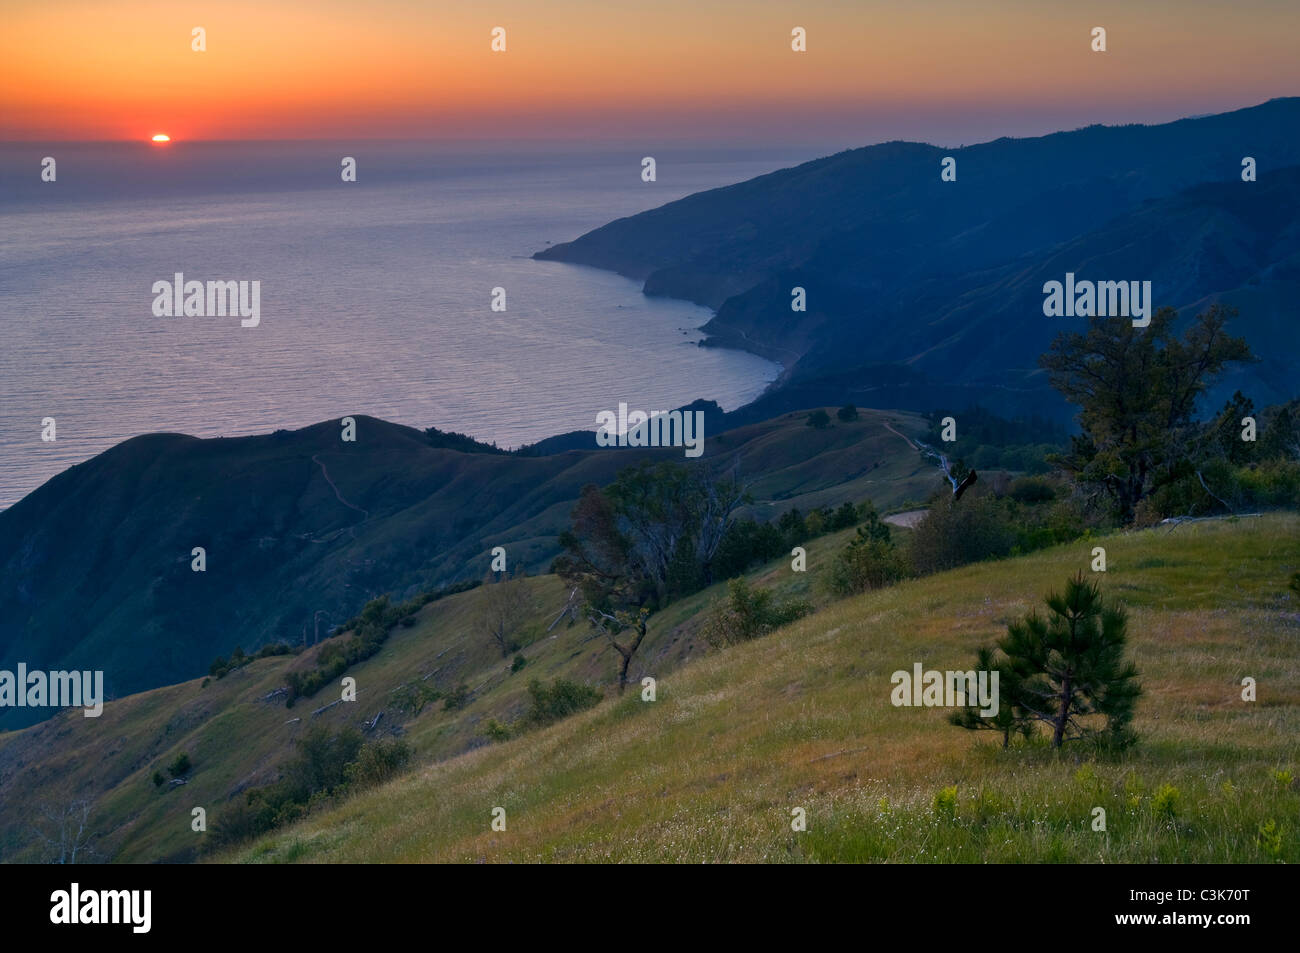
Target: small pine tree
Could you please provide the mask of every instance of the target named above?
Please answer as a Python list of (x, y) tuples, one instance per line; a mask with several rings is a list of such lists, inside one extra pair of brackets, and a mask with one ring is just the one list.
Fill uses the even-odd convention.
[(982, 650), (978, 658), (981, 669), (999, 672), (999, 712), (993, 719), (985, 718), (969, 707), (953, 714), (950, 721), (963, 727), (1001, 730), (1006, 744), (1012, 732), (1029, 733), (1035, 721), (1050, 727), (1053, 747), (1058, 748), (1067, 740), (1098, 735), (1121, 747), (1132, 742), (1131, 721), (1141, 689), (1135, 664), (1124, 659), (1127, 642), (1127, 615), (1121, 606), (1105, 604), (1098, 585), (1085, 581), (1081, 572), (1067, 582), (1064, 594), (1050, 593), (1046, 600), (1051, 615), (1045, 617), (1036, 612), (1008, 625), (1007, 635), (997, 644), (1002, 658), (996, 660), (991, 650)]

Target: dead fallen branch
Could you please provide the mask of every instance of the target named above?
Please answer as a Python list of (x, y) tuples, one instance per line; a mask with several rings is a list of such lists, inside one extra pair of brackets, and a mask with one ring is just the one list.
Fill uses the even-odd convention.
[(317, 709), (310, 714), (314, 717), (327, 710), (337, 705), (342, 703), (343, 699), (342, 698), (322, 707)]

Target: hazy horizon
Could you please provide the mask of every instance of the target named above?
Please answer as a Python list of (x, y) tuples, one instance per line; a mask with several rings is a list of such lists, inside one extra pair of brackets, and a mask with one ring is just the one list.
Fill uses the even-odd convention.
[[(1227, 7), (1202, 0), (1154, 0), (1139, 7), (1114, 0), (1093, 3), (1084, 11), (1018, 0), (980, 7), (954, 0), (918, 5), (814, 0), (797, 6), (733, 1), (702, 6), (678, 0), (604, 8), (563, 0), (545, 7), (508, 0), (486, 11), (466, 3), (429, 8), (412, 0), (373, 0), (361, 21), (343, 0), (290, 0), (271, 6), (244, 0), (174, 6), (154, 0), (129, 0), (103, 9), (70, 0), (53, 0), (39, 7), (11, 11), (0, 44), (0, 139), (8, 141), (136, 141), (160, 132), (188, 141), (341, 138), (417, 138), (714, 139), (731, 142), (885, 141), (902, 137), (948, 145), (1005, 135), (1024, 136), (1100, 123), (1158, 122), (1239, 108), (1300, 88), (1300, 59), (1294, 55), (1300, 6), (1283, 0), (1249, 0)], [(1105, 54), (1092, 51), (1089, 34), (1097, 25), (1108, 31)], [(791, 51), (794, 28), (805, 30), (805, 51)], [(491, 31), (504, 28), (505, 49), (493, 51)], [(194, 29), (203, 29), (203, 51), (191, 49)]]
[[(983, 137), (958, 141), (938, 135), (927, 137), (885, 136), (846, 136), (791, 141), (789, 136), (780, 137), (783, 144), (808, 149), (845, 150), (902, 141), (944, 147), (958, 147), (984, 144), (1004, 138), (1031, 139), (1093, 127), (1134, 125), (1155, 126), (1253, 108), (1276, 100), (1300, 98), (1300, 88), (1294, 93), (1282, 94), (1188, 112), (1168, 111), (1142, 119), (1101, 117), (1076, 124), (1063, 124), (1046, 117), (1032, 130), (991, 129)], [(578, 133), (563, 136), (549, 135), (371, 135), (324, 134), (293, 136), (253, 136), (190, 138), (172, 137), (169, 145), (194, 144), (242, 144), (309, 143), (336, 144), (358, 142), (385, 144), (409, 143), (448, 146), (508, 145), (519, 144), (534, 148), (550, 146), (560, 149), (586, 144), (608, 149), (645, 147), (647, 137), (627, 135), (606, 136)], [(761, 148), (773, 145), (771, 138), (686, 135), (656, 135), (655, 144), (687, 146), (693, 149)], [(73, 138), (54, 135), (25, 138), (0, 136), (0, 143), (14, 145), (56, 143), (73, 145), (150, 144), (139, 138), (122, 136), (111, 138)]]

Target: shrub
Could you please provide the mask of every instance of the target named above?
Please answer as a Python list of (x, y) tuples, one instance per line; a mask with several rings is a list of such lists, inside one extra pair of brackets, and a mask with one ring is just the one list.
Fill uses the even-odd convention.
[(468, 687), (465, 683), (461, 683), (447, 695), (444, 701), (444, 711), (451, 711), (463, 708), (468, 701), (469, 697), (469, 691)]
[(527, 662), (526, 658), (521, 654), (516, 654), (512, 662), (511, 669), (512, 674), (516, 673), (526, 666)]
[(212, 852), (254, 837), (270, 829), (269, 824), (260, 816), (260, 812), (247, 800), (232, 804), (225, 808), (214, 822), (211, 830), (202, 843), (204, 852)]
[(525, 717), (527, 724), (544, 725), (591, 707), (601, 700), (603, 694), (594, 688), (558, 677), (550, 686), (543, 685), (539, 680), (533, 679), (527, 684), (532, 706)]
[(389, 741), (377, 741), (366, 744), (361, 748), (356, 760), (344, 766), (344, 776), (347, 786), (356, 790), (381, 784), (394, 776), (409, 762), (411, 751), (404, 741), (396, 739)]
[[(829, 531), (836, 531), (849, 528), (855, 525), (860, 521), (859, 508), (850, 502), (845, 502), (826, 519), (826, 526)], [(875, 512), (873, 507), (870, 512)]]
[(1152, 810), (1157, 814), (1172, 818), (1176, 816), (1180, 797), (1180, 793), (1176, 787), (1164, 783), (1154, 794), (1152, 800)]
[(719, 648), (760, 637), (773, 629), (794, 621), (812, 610), (807, 602), (797, 600), (778, 605), (774, 603), (774, 595), (770, 590), (752, 587), (741, 577), (728, 582), (728, 601), (715, 607), (701, 628), (701, 634), (709, 644)]
[(939, 498), (914, 528), (911, 541), (911, 559), (916, 570), (923, 574), (938, 572), (981, 560), (1008, 556), (1016, 542), (1016, 535), (1007, 510), (989, 495), (972, 495), (968, 493), (959, 503), (951, 504), (947, 498)]
[(161, 771), (155, 770), (152, 776), (152, 781), (155, 787), (159, 787), (164, 783), (165, 779)]
[(399, 686), (390, 693), (393, 699), (394, 706), (411, 717), (418, 716), (426, 705), (435, 702), (443, 697), (442, 693), (433, 687), (426, 681), (422, 679), (417, 679)]
[(788, 552), (784, 535), (774, 524), (748, 519), (735, 521), (729, 528), (714, 554), (712, 569), (715, 578), (730, 578), (741, 574), (754, 564), (767, 562)]
[(189, 772), (191, 768), (191, 762), (187, 753), (180, 753), (171, 763), (168, 767), (168, 771), (173, 778), (177, 778)]
[(826, 429), (830, 424), (830, 418), (825, 410), (819, 409), (809, 414), (806, 420), (806, 425), (818, 429)]
[(1027, 476), (1016, 479), (1012, 482), (1009, 489), (1009, 495), (1018, 502), (1029, 504), (1053, 501), (1056, 497), (1056, 489), (1050, 481), (1040, 476)]
[(850, 595), (892, 584), (911, 575), (911, 568), (905, 557), (893, 543), (870, 539), (859, 532), (859, 536), (853, 540), (837, 555), (828, 575), (828, 585), (831, 591), (839, 595)]
[(911, 574), (910, 564), (894, 545), (890, 526), (881, 519), (873, 504), (868, 501), (858, 510), (861, 522), (856, 535), (837, 556), (826, 579), (829, 590), (837, 595), (848, 595), (889, 584)]
[(836, 413), (837, 418), (844, 422), (850, 422), (859, 419), (859, 414), (855, 406), (851, 404), (847, 404), (839, 409)]
[(1269, 819), (1258, 826), (1256, 837), (1256, 844), (1268, 856), (1277, 858), (1281, 856), (1283, 845), (1283, 828), (1273, 819)]
[(1300, 503), (1300, 462), (1273, 459), (1257, 464), (1235, 465), (1225, 456), (1204, 461), (1197, 466), (1185, 465), (1180, 473), (1155, 489), (1136, 508), (1134, 522), (1142, 527), (1152, 525), (1165, 518), (1221, 514), (1263, 507), (1293, 507)]
[(512, 733), (509, 727), (499, 722), (494, 718), (490, 718), (485, 728), (485, 734), (490, 741), (497, 742), (501, 742), (507, 740), (511, 737)]
[(1266, 461), (1256, 466), (1247, 466), (1237, 471), (1238, 488), (1244, 504), (1259, 506), (1295, 506), (1300, 504), (1300, 462), (1276, 459)]
[(324, 725), (317, 724), (298, 739), (299, 754), (285, 766), (281, 780), (269, 785), (247, 790), (244, 800), (224, 809), (204, 843), (203, 851), (210, 852), (269, 831), (297, 820), (312, 810), (328, 802), (335, 793), (347, 789), (355, 790), (389, 779), (409, 761), (410, 751), (402, 741), (365, 743), (359, 731), (350, 727), (332, 735)]
[(776, 526), (783, 538), (783, 548), (798, 544), (808, 538), (808, 531), (804, 516), (797, 507), (793, 507), (780, 515), (777, 521)]
[(945, 787), (936, 792), (932, 801), (932, 809), (936, 816), (951, 819), (956, 817), (958, 797), (958, 788), (954, 785)]
[(345, 769), (350, 762), (356, 760), (364, 743), (362, 735), (354, 728), (346, 727), (333, 735), (324, 724), (316, 724), (297, 740), (299, 754), (286, 768), (282, 781), (271, 787), (281, 788), (279, 800), (304, 804), (317, 792), (330, 793), (345, 782)]

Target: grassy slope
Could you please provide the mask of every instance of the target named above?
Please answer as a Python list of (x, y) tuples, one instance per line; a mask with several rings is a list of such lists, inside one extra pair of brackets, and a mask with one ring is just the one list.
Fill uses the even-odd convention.
[[(894, 708), (889, 704), (889, 673), (920, 660), (928, 668), (965, 668), (975, 650), (1090, 560), (1091, 542), (1067, 545), (1026, 557), (969, 567), (837, 603), (767, 638), (706, 657), (661, 677), (654, 704), (631, 693), (549, 728), (429, 766), (273, 835), (237, 854), (239, 860), (381, 861), (580, 860), (739, 861), (773, 860), (1255, 862), (1271, 859), (1257, 843), (1258, 825), (1273, 819), (1282, 826), (1281, 858), (1300, 861), (1300, 790), (1274, 778), (1280, 768), (1300, 775), (1300, 615), (1284, 581), (1300, 564), (1300, 519), (1285, 515), (1236, 523), (1207, 523), (1108, 537), (1105, 590), (1130, 605), (1133, 654), (1147, 686), (1137, 722), (1141, 746), (1121, 759), (1093, 761), (1078, 750), (1059, 758), (1039, 746), (1000, 753), (989, 737), (949, 727), (941, 710)], [(935, 792), (949, 784), (958, 787), (956, 818), (938, 817), (931, 807)], [(1160, 810), (1154, 794), (1167, 783), (1179, 789), (1172, 816)], [(1239, 682), (1247, 675), (1259, 680), (1259, 701), (1241, 702)], [(795, 806), (808, 810), (808, 831), (793, 834), (788, 820)], [(490, 831), (490, 811), (506, 808), (508, 831)], [(1091, 831), (1092, 808), (1106, 808), (1108, 831)]]
[[(616, 680), (615, 655), (583, 626), (560, 624), (546, 632), (568, 595), (555, 576), (530, 578), (531, 611), (521, 630), (529, 666), (514, 675), (478, 628), (479, 590), (452, 596), (422, 608), (412, 628), (395, 627), (381, 652), (347, 672), (357, 679), (358, 701), (311, 715), (339, 695), (329, 686), (287, 710), (282, 697), (263, 700), (283, 684), (287, 670), (311, 666), (317, 648), (296, 657), (263, 658), (203, 687), (201, 678), (108, 702), (100, 719), (87, 719), (74, 710), (27, 729), (0, 735), (0, 859), (37, 861), (43, 854), (33, 835), (42, 808), (57, 808), (83, 796), (95, 799), (93, 829), (102, 832), (101, 855), (123, 862), (191, 859), (197, 840), (190, 828), (191, 808), (204, 805), (210, 825), (244, 788), (273, 781), (306, 724), (319, 720), (335, 727), (366, 722), (382, 711), (377, 737), (400, 725), (418, 764), (452, 756), (483, 743), (486, 719), (513, 720), (527, 708), (527, 680), (562, 676), (608, 687)], [(654, 619), (632, 675), (660, 674), (701, 653), (702, 647), (692, 636), (700, 611), (722, 594), (720, 586), (672, 605)], [(464, 681), (473, 693), (465, 709), (447, 713), (438, 701), (411, 719), (392, 707), (390, 692), (399, 685), (427, 675), (444, 692)], [(186, 786), (156, 789), (149, 778), (181, 752), (189, 753), (195, 767)], [(808, 596), (809, 580), (768, 567), (751, 574), (757, 580), (779, 575), (783, 591)], [(841, 546), (852, 530), (811, 541), (807, 547), (814, 566)]]
[[(103, 669), (110, 698), (202, 674), (214, 657), (276, 641), (299, 642), (321, 609), (325, 626), (355, 615), (367, 599), (386, 591), (404, 597), (449, 581), (477, 577), (487, 569), (492, 546), (508, 546), (512, 564), (543, 572), (557, 553), (556, 540), (584, 483), (608, 484), (619, 470), (644, 458), (683, 461), (681, 450), (586, 450), (539, 457), (469, 454), (431, 446), (423, 433), (360, 416), (357, 444), (340, 444), (337, 423), (327, 422), (295, 432), (225, 440), (156, 435), (131, 440), (59, 476), (0, 516), (0, 667)], [(805, 411), (711, 436), (704, 460), (753, 481), (757, 505), (767, 511), (871, 498), (884, 509), (939, 486), (937, 472), (882, 423), (916, 435), (926, 426), (917, 414), (864, 411), (862, 420), (817, 431), (805, 426)], [(30, 709), (2, 709), (0, 727), (20, 727), (36, 714)], [(191, 548), (207, 548), (208, 572), (190, 571)], [(320, 462), (344, 499), (367, 514), (340, 503), (323, 474)]]

